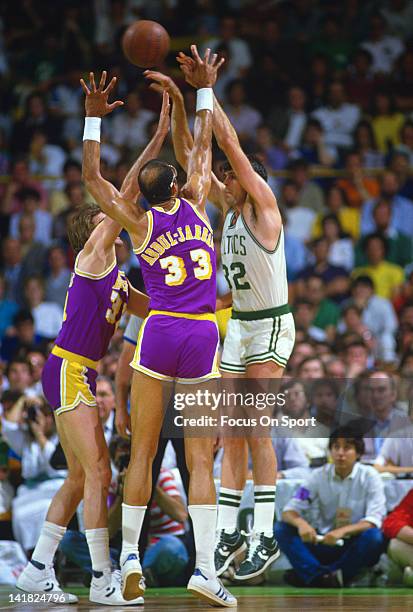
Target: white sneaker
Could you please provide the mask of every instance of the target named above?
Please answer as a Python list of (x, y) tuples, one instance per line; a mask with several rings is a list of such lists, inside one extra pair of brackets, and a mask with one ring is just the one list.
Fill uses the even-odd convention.
[(109, 569), (103, 571), (103, 576), (98, 578), (93, 577), (90, 586), (89, 598), (91, 602), (107, 605), (114, 606), (143, 605), (144, 601), (142, 597), (138, 597), (127, 601), (122, 597), (121, 582), (121, 577), (118, 569), (113, 572)]
[(146, 588), (141, 565), (137, 554), (131, 553), (121, 565), (121, 572), (122, 594), (126, 601), (130, 601), (144, 594)]
[(199, 598), (214, 606), (231, 607), (237, 607), (237, 600), (223, 585), (221, 581), (214, 575), (208, 576), (199, 569), (197, 568), (189, 581), (187, 588), (194, 596)]
[(72, 604), (73, 603), (78, 603), (78, 597), (72, 594), (63, 592), (55, 575), (54, 566), (46, 567), (43, 569), (39, 569), (31, 562), (29, 562), (19, 577), (16, 583), (16, 587), (20, 590), (29, 593), (41, 593), (60, 594), (64, 596), (65, 601), (60, 603)]

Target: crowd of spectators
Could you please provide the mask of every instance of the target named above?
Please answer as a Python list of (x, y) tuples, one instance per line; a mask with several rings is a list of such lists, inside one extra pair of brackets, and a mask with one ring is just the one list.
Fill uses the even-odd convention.
[[(121, 33), (137, 17), (161, 21), (172, 35), (173, 49), (161, 69), (171, 74), (183, 89), (191, 127), (195, 116), (195, 93), (185, 85), (174, 60), (175, 51), (197, 41), (202, 50), (208, 46), (226, 58), (215, 90), (247, 151), (264, 161), (285, 222), (285, 244), (290, 294), (298, 335), (287, 373), (301, 380), (291, 385), (287, 413), (303, 417), (317, 415), (320, 435), (293, 439), (278, 449), (281, 478), (319, 465), (328, 459), (328, 433), (333, 423), (327, 397), (345, 411), (364, 404), (366, 420), (365, 459), (379, 471), (410, 473), (413, 469), (412, 445), (402, 454), (394, 439), (378, 445), (390, 431), (408, 426), (413, 389), (399, 381), (413, 374), (413, 0), (287, 0), (279, 2), (219, 1), (214, 0), (147, 2), (140, 0), (73, 0), (64, 2), (24, 0), (18, 12), (11, 3), (1, 1), (0, 26), (0, 390), (3, 432), (10, 448), (0, 452), (1, 539), (11, 537), (10, 518), (13, 509), (13, 533), (27, 551), (34, 546), (36, 531), (22, 529), (34, 498), (40, 518), (65, 472), (49, 465), (57, 440), (53, 421), (41, 395), (41, 371), (60, 326), (74, 257), (67, 238), (67, 225), (75, 208), (92, 200), (81, 183), (83, 96), (78, 79), (92, 70), (106, 69), (119, 78), (117, 94), (126, 104), (102, 122), (102, 174), (118, 186), (155, 129), (160, 102), (137, 68), (127, 63), (120, 52)], [(135, 286), (143, 288), (139, 267), (126, 236), (117, 249), (119, 263)], [(123, 339), (120, 327), (100, 368), (100, 375), (113, 382)], [(308, 390), (305, 380), (321, 378), (355, 380), (354, 392), (342, 395), (340, 385)], [(219, 293), (227, 292), (219, 257), (222, 220), (209, 205), (216, 238)], [(385, 387), (383, 406), (371, 388), (375, 371)], [(114, 403), (102, 416), (110, 441)], [(175, 164), (170, 139), (161, 155)], [(222, 155), (214, 149), (214, 168), (219, 175)], [(228, 313), (220, 314), (222, 339)]]

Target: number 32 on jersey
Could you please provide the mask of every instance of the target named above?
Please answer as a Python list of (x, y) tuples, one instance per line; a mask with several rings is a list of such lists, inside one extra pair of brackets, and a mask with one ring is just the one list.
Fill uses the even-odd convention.
[[(188, 275), (183, 259), (177, 256), (169, 256), (159, 260), (161, 268), (168, 271), (165, 277), (165, 283), (169, 286), (175, 286), (180, 285), (184, 282)], [(206, 280), (210, 279), (213, 271), (209, 252), (201, 248), (190, 251), (191, 260), (197, 265), (193, 267), (192, 271), (195, 277), (199, 280)]]

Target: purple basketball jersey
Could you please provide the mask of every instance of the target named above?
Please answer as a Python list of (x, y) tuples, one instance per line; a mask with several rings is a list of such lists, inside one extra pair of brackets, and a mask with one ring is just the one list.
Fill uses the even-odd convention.
[(94, 361), (99, 361), (106, 353), (111, 339), (128, 301), (128, 282), (125, 275), (115, 263), (104, 275), (92, 275), (77, 270), (76, 265), (69, 286), (66, 300), (62, 327), (56, 340), (56, 345), (63, 349), (88, 358)]
[(216, 260), (213, 239), (213, 233), (208, 221), (204, 219), (193, 205), (181, 198), (177, 198), (172, 210), (167, 211), (155, 206), (148, 213), (148, 234), (142, 246), (134, 251), (138, 256), (147, 292), (150, 297), (150, 309), (194, 314), (211, 313), (215, 312), (216, 296)]

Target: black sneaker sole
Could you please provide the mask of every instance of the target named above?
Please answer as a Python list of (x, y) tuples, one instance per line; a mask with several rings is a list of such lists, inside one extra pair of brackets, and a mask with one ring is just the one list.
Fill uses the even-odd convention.
[(240, 581), (249, 579), (260, 575), (275, 561), (279, 558), (281, 553), (279, 549), (277, 549), (277, 551), (272, 555), (269, 558), (262, 567), (258, 570), (249, 574), (243, 575), (239, 575), (236, 573), (234, 577), (235, 580)]
[(247, 549), (247, 545), (246, 542), (242, 542), (242, 544), (234, 551), (230, 554), (223, 565), (220, 569), (216, 570), (216, 574), (218, 577), (222, 575), (228, 568), (230, 564), (236, 557)]

